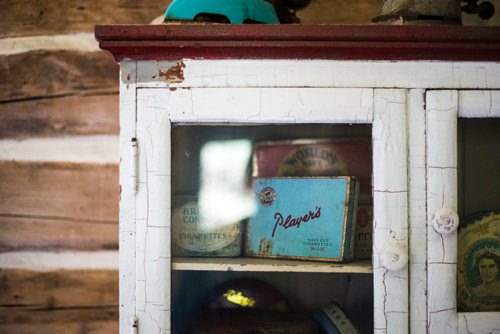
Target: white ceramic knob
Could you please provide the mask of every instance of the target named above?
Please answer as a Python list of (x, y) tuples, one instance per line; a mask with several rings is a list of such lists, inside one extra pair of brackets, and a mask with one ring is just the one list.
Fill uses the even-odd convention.
[(436, 232), (443, 234), (448, 234), (452, 233), (457, 230), (459, 223), (459, 219), (458, 215), (454, 210), (447, 208), (442, 208), (435, 212), (432, 220), (432, 224)]
[(398, 245), (392, 245), (386, 247), (382, 253), (381, 259), (381, 263), (383, 267), (390, 271), (398, 271), (403, 269), (407, 266), (408, 260), (408, 255), (406, 250), (404, 246)]

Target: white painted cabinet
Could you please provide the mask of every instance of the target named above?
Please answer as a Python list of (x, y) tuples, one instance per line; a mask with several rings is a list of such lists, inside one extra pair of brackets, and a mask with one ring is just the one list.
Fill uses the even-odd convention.
[[(456, 233), (438, 233), (433, 225), (434, 214), (443, 207), (460, 213), (457, 189), (463, 186), (457, 175), (458, 159), (457, 155), (459, 118), (500, 118), (500, 63), (493, 61), (469, 61), (396, 60), (274, 59), (250, 59), (215, 56), (211, 59), (153, 60), (134, 50), (128, 60), (118, 44), (110, 44), (121, 65), (120, 110), (121, 185), (120, 222), (120, 332), (130, 333), (130, 318), (137, 317), (139, 333), (171, 333), (172, 325), (192, 310), (189, 305), (209, 287), (202, 280), (221, 281), (228, 277), (265, 277), (285, 291), (294, 291), (293, 303), (311, 312), (333, 297), (345, 308), (361, 313), (363, 309), (371, 315), (368, 321), (358, 314), (350, 314), (352, 318), (365, 323), (364, 332), (399, 334), (406, 333), (500, 333), (500, 312), (459, 313), (456, 306), (457, 256)], [(241, 258), (172, 258), (171, 253), (171, 220), (173, 184), (180, 184), (181, 174), (190, 170), (188, 166), (176, 166), (174, 151), (186, 142), (172, 140), (177, 127), (202, 126), (234, 128), (238, 138), (248, 126), (290, 126), (291, 134), (300, 134), (299, 125), (309, 134), (314, 133), (316, 126), (344, 126), (343, 135), (363, 134), (372, 137), (373, 189), (373, 261), (356, 261), (345, 265), (289, 261), (269, 261)], [(136, 139), (137, 149), (131, 147), (132, 138)], [(148, 46), (135, 42), (141, 49)]]

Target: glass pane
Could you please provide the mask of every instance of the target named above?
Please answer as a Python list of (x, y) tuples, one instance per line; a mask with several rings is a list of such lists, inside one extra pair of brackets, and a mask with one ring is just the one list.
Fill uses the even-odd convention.
[(461, 221), (458, 233), (458, 304), (460, 312), (500, 311), (500, 189), (500, 119), (459, 119), (458, 128), (458, 193), (459, 213)]
[[(174, 333), (266, 332), (321, 333), (324, 326), (356, 326), (362, 333), (373, 332), (373, 279), (371, 273), (372, 188), (371, 125), (296, 124), (282, 125), (173, 124), (172, 129), (172, 247), (173, 257), (172, 290), (172, 327)], [(333, 226), (318, 238), (285, 240), (289, 243), (277, 246), (277, 238), (261, 247), (252, 245), (253, 240), (250, 231), (257, 233), (253, 223), (263, 207), (294, 200), (292, 207), (307, 206), (302, 215), (287, 214), (284, 209), (274, 214), (276, 235), (291, 231), (309, 231), (306, 226), (317, 226), (320, 215), (326, 216), (329, 208), (322, 206), (311, 208), (305, 204), (312, 199), (329, 198), (330, 187), (320, 192), (317, 184), (308, 184), (330, 180), (333, 176), (355, 176), (359, 183), (359, 196), (355, 196), (357, 181), (349, 181), (352, 187), (344, 190), (358, 200), (334, 207), (340, 211), (358, 218), (350, 221), (357, 227), (354, 233), (354, 261), (348, 264), (336, 265), (313, 252), (326, 253), (334, 238), (328, 235)], [(289, 196), (278, 190), (268, 192), (256, 190), (256, 180), (272, 180), (274, 187), (292, 187)], [(341, 227), (338, 237), (340, 250), (349, 238)], [(299, 251), (302, 244), (309, 252), (292, 255), (287, 251)], [(296, 181), (306, 188), (294, 188), (288, 184)], [(340, 313), (345, 313), (347, 319), (343, 320)]]

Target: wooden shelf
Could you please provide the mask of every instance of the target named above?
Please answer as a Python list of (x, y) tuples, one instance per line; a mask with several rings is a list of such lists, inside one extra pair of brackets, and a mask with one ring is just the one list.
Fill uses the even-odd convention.
[(173, 258), (172, 263), (172, 270), (212, 271), (241, 271), (264, 272), (296, 272), (319, 273), (358, 273), (371, 274), (373, 271), (371, 260), (356, 261), (349, 263), (332, 263), (305, 261), (283, 260), (252, 258)]

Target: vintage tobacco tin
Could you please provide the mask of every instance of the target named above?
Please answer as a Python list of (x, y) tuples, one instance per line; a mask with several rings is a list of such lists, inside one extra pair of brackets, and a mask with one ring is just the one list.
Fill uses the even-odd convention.
[(258, 209), (255, 215), (251, 217), (247, 227), (245, 253), (248, 256), (287, 259), (298, 259), (336, 262), (349, 261), (353, 255), (353, 243), (356, 214), (358, 184), (356, 179), (351, 177), (319, 177), (291, 178), (258, 178), (253, 180), (253, 188), (256, 198)]
[(370, 138), (354, 138), (350, 139), (306, 139), (283, 141), (271, 141), (256, 143), (253, 156), (253, 177), (303, 176), (354, 176), (360, 184), (360, 194), (361, 198), (371, 199), (372, 187), (372, 147)]
[(373, 214), (373, 204), (370, 202), (362, 202), (361, 199), (358, 202), (357, 213), (356, 226), (355, 231), (354, 254), (354, 259), (370, 259), (372, 256), (372, 246)]
[(196, 197), (182, 196), (178, 197), (174, 197), (173, 203), (174, 209), (172, 213), (172, 256), (197, 257), (236, 257), (241, 255), (242, 239), (241, 223), (239, 222), (214, 228), (206, 229), (201, 223)]
[(458, 233), (458, 262), (457, 266), (458, 272), (458, 307), (460, 312), (500, 311), (500, 211), (492, 211), (479, 213), (465, 219), (460, 225)]

